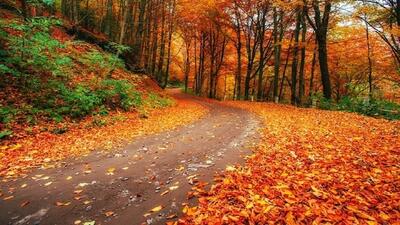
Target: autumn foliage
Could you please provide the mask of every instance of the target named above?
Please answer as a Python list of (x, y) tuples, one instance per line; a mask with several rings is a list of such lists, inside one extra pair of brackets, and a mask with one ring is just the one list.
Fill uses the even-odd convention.
[(400, 198), (398, 188), (399, 184), (399, 157), (400, 151), (399, 123), (369, 118), (347, 113), (330, 112), (259, 103), (228, 103), (233, 106), (249, 109), (261, 117), (264, 122), (261, 142), (248, 159), (246, 165), (234, 167), (229, 166), (224, 174), (216, 178), (216, 184), (207, 192), (197, 191), (199, 198), (199, 206), (185, 208), (186, 217), (180, 220), (181, 224), (334, 224), (394, 224), (400, 220), (398, 205)]

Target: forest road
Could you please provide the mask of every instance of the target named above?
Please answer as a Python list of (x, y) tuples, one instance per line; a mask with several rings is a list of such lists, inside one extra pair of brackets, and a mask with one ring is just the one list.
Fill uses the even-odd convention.
[[(175, 90), (172, 94), (175, 98), (190, 99), (208, 108), (209, 112), (205, 117), (191, 124), (170, 131), (138, 138), (121, 150), (106, 154), (96, 151), (85, 157), (67, 160), (61, 168), (33, 171), (28, 177), (19, 179), (13, 182), (1, 183), (0, 190), (6, 191), (12, 188), (18, 187), (13, 199), (6, 201), (0, 199), (0, 224), (4, 225), (9, 224), (19, 225), (26, 224), (62, 225), (73, 224), (79, 220), (83, 223), (93, 221), (97, 224), (133, 225), (140, 224), (162, 224), (175, 219), (182, 214), (183, 203), (193, 204), (197, 201), (193, 198), (188, 201), (187, 194), (197, 181), (212, 182), (215, 174), (225, 169), (228, 164), (244, 163), (244, 156), (250, 154), (250, 146), (257, 143), (259, 138), (258, 132), (259, 122), (257, 118), (247, 111), (227, 106), (223, 104), (183, 94)], [(149, 211), (158, 206), (162, 206), (161, 210), (154, 212)], [(20, 190), (21, 185), (27, 186)]]

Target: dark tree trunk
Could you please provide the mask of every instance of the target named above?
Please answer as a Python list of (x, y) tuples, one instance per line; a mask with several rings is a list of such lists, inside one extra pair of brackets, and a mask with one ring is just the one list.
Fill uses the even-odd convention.
[(297, 84), (297, 79), (298, 59), (299, 39), (301, 16), (301, 14), (300, 9), (297, 9), (296, 23), (296, 27), (294, 32), (294, 36), (295, 40), (293, 52), (292, 68), (291, 75), (291, 104), (296, 105), (297, 105), (298, 101), (296, 90)]
[(323, 91), (324, 97), (327, 99), (331, 99), (332, 92), (328, 64), (327, 41), (327, 34), (329, 23), (329, 19), (331, 11), (331, 0), (325, 0), (324, 10), (323, 15), (321, 15), (320, 4), (322, 3), (316, 0), (313, 0), (312, 5), (313, 10), (314, 8), (314, 22), (308, 14), (308, 9), (306, 5), (305, 7), (306, 11), (306, 15), (310, 25), (314, 29), (318, 45), (318, 54)]
[(305, 60), (306, 54), (305, 56), (306, 50), (305, 46), (306, 38), (307, 29), (305, 20), (304, 9), (301, 17), (302, 33), (301, 43), (302, 41), (301, 50), (301, 59), (300, 63), (299, 80), (299, 86), (298, 103), (301, 105), (303, 103), (303, 99), (305, 90), (304, 73), (305, 67)]

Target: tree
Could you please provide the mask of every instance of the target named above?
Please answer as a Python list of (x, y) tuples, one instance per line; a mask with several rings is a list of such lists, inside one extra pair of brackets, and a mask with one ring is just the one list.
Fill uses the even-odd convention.
[[(318, 46), (318, 54), (323, 91), (324, 97), (331, 100), (331, 94), (332, 94), (330, 78), (329, 73), (328, 63), (327, 40), (327, 36), (329, 25), (329, 21), (331, 10), (332, 5), (331, 0), (317, 1), (319, 0), (312, 0), (311, 5), (312, 10), (313, 8), (314, 14), (313, 18), (311, 18), (308, 7), (309, 7), (309, 3), (305, 0), (304, 2), (305, 4), (306, 16), (310, 26), (314, 29), (317, 42)], [(323, 12), (321, 16), (321, 7), (323, 7)]]

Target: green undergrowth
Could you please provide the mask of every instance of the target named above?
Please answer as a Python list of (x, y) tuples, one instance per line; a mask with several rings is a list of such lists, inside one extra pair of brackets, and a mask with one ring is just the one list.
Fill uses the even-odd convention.
[[(48, 18), (36, 17), (24, 22), (20, 19), (0, 19), (0, 139), (12, 135), (15, 124), (32, 126), (44, 121), (54, 123), (69, 121), (77, 121), (87, 116), (103, 116), (114, 110), (130, 111), (135, 110), (140, 111), (143, 107), (152, 108), (166, 107), (174, 103), (171, 100), (149, 90), (137, 89), (139, 76), (126, 71), (124, 62), (117, 56), (130, 48), (116, 44), (110, 44), (110, 52), (106, 52), (85, 42), (72, 40), (60, 28), (62, 21), (55, 18)], [(114, 76), (115, 71), (119, 71), (120, 76)]]
[(384, 118), (390, 120), (400, 120), (400, 105), (396, 103), (387, 100), (376, 98), (372, 98), (370, 99), (366, 97), (365, 98), (357, 97), (352, 97), (346, 96), (342, 98), (337, 102), (331, 101), (333, 100), (328, 100), (320, 96), (316, 97), (319, 104), (319, 108), (329, 110), (336, 110), (343, 111), (352, 112), (368, 116), (380, 118)]

